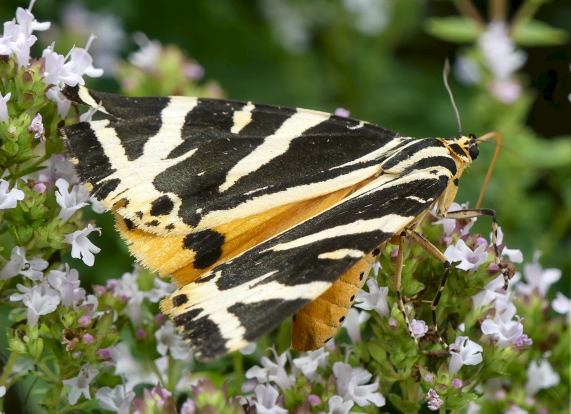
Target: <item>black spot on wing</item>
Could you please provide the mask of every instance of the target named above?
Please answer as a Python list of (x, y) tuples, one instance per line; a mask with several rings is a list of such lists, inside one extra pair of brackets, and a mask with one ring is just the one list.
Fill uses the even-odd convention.
[(224, 236), (216, 231), (210, 230), (204, 230), (202, 231), (188, 234), (183, 241), (183, 247), (186, 249), (192, 249), (195, 253), (195, 258), (193, 264), (196, 269), (204, 269), (215, 263), (222, 256), (222, 246), (224, 242)]
[(245, 329), (244, 340), (251, 342), (276, 327), (285, 318), (293, 314), (310, 301), (303, 299), (284, 300), (280, 299), (272, 299), (253, 303), (243, 303), (239, 302), (229, 307), (228, 311), (236, 316)]
[(132, 230), (136, 228), (132, 220), (125, 218), (123, 220), (125, 225), (127, 229), (131, 231)]
[(184, 294), (179, 294), (175, 296), (174, 296), (172, 300), (172, 303), (174, 307), (178, 307), (183, 305), (188, 302), (188, 297)]
[(151, 204), (151, 208), (150, 212), (151, 216), (167, 215), (173, 210), (174, 204), (170, 197), (168, 195), (164, 195), (154, 200)]
[(193, 309), (175, 317), (174, 320), (175, 325), (181, 329), (185, 339), (189, 340), (193, 348), (201, 359), (211, 359), (226, 353), (227, 349), (225, 345), (225, 341), (221, 334), (219, 327), (211, 320), (207, 316), (197, 317), (203, 309)]
[(68, 152), (79, 161), (76, 170), (82, 182), (89, 182), (95, 186), (96, 184), (115, 172), (115, 170), (112, 166), (109, 159), (105, 154), (102, 146), (95, 133), (87, 122), (81, 122), (77, 124), (63, 128), (64, 139)]

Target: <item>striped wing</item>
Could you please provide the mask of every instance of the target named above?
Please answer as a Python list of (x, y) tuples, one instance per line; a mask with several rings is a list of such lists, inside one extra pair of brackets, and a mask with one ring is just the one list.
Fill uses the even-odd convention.
[(429, 209), (444, 190), (457, 169), (447, 151), (434, 140), (426, 140), (422, 142), (430, 153), (419, 159), (415, 158), (416, 151), (402, 151), (386, 163), (387, 171), (334, 206), (228, 261), (212, 269), (194, 282), (182, 287), (161, 303), (162, 310), (171, 316), (193, 346), (199, 358), (212, 358), (240, 348), (277, 326), (280, 322), (323, 293), (345, 272), (393, 235), (414, 224), (423, 213)]
[(232, 101), (185, 97), (149, 98), (133, 98), (69, 87), (65, 92), (71, 99), (94, 107), (107, 114), (107, 119), (73, 125), (62, 129), (67, 145), (77, 164), (77, 170), (82, 180), (93, 186), (93, 193), (108, 209), (112, 209), (140, 230), (161, 236), (182, 234), (209, 229), (286, 205), (314, 198), (353, 186), (379, 173), (379, 161), (404, 142), (395, 133), (374, 125), (321, 112)]

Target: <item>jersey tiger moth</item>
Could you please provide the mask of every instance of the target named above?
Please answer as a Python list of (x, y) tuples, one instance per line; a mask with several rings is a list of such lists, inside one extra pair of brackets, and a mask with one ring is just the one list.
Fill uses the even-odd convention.
[[(72, 100), (105, 113), (105, 119), (80, 123), (62, 128), (62, 135), (80, 177), (94, 196), (115, 215), (117, 228), (133, 255), (145, 266), (163, 276), (171, 275), (180, 288), (161, 302), (161, 310), (170, 316), (201, 359), (213, 358), (241, 348), (277, 326), (285, 317), (294, 316), (292, 346), (302, 351), (318, 348), (337, 331), (379, 252), (379, 247), (395, 236), (408, 235), (429, 249), (439, 260), (448, 263), (442, 254), (414, 230), (433, 206), (444, 217), (455, 197), (460, 176), (478, 155), (478, 140), (474, 135), (451, 138), (409, 138), (369, 123), (316, 111), (225, 100), (185, 97), (160, 97), (132, 98), (75, 87), (63, 91)], [(488, 209), (456, 212), (462, 218), (491, 213)]]

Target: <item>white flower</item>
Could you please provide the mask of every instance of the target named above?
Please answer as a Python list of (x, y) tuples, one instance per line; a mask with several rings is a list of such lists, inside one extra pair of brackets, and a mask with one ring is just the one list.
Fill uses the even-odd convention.
[(103, 387), (97, 390), (95, 397), (99, 402), (102, 409), (111, 411), (120, 414), (127, 414), (131, 413), (130, 406), (136, 394), (132, 391), (128, 391), (124, 385), (118, 385), (113, 388), (107, 387)]
[(31, 34), (26, 33), (26, 28), (18, 23), (13, 21), (4, 23), (4, 30), (3, 35), (0, 39), (0, 55), (7, 56), (14, 54), (19, 65), (24, 67), (28, 65), (30, 57), (30, 47), (36, 42), (37, 37)]
[(7, 104), (11, 97), (11, 92), (7, 92), (4, 96), (0, 92), (0, 122), (7, 122), (9, 119)]
[(539, 295), (544, 298), (551, 285), (559, 280), (561, 276), (561, 270), (554, 268), (543, 269), (539, 261), (539, 253), (536, 252), (532, 263), (528, 263), (524, 265), (523, 278), (527, 283), (521, 283), (516, 286), (516, 291), (520, 294), (529, 296), (535, 293)]
[(357, 307), (366, 310), (374, 310), (381, 316), (389, 316), (389, 309), (387, 301), (388, 287), (379, 287), (376, 279), (372, 278), (367, 281), (368, 293), (362, 290), (357, 293), (355, 300), (355, 307)]
[(62, 305), (69, 307), (73, 306), (85, 299), (86, 293), (84, 289), (80, 287), (80, 282), (77, 270), (70, 268), (66, 262), (64, 270), (52, 270), (48, 273), (47, 278), (48, 282), (53, 288), (59, 292)]
[(428, 327), (425, 321), (413, 319), (410, 323), (411, 331), (413, 335), (416, 339), (419, 339), (425, 336), (425, 335), (428, 331)]
[(557, 292), (556, 298), (551, 303), (553, 310), (558, 313), (567, 316), (567, 323), (571, 324), (571, 299), (568, 298), (560, 292)]
[(384, 29), (389, 21), (390, 17), (390, 6), (392, 3), (385, 0), (343, 0), (342, 3), (345, 8), (354, 15), (356, 19), (355, 23), (356, 29), (363, 33), (363, 34), (372, 36), (376, 35)]
[(504, 289), (504, 276), (501, 274), (486, 285), (483, 290), (482, 290), (472, 297), (473, 305), (476, 308), (480, 308), (488, 305), (499, 299), (500, 300), (508, 300), (507, 293)]
[(63, 178), (70, 183), (78, 183), (79, 180), (75, 172), (74, 167), (62, 154), (56, 154), (51, 156), (45, 169), (38, 174), (38, 181), (46, 183), (50, 186), (54, 185), (56, 180), (59, 178)]
[(538, 361), (531, 361), (527, 369), (527, 381), (525, 385), (525, 391), (532, 396), (536, 394), (539, 390), (549, 388), (558, 385), (560, 382), (560, 377), (558, 373), (554, 371), (547, 359), (542, 359)]
[(0, 279), (9, 279), (19, 274), (23, 275), (32, 280), (40, 281), (43, 277), (43, 270), (47, 268), (49, 264), (48, 262), (40, 258), (32, 258), (31, 260), (27, 260), (25, 256), (26, 254), (26, 248), (16, 246), (12, 250), (10, 259), (8, 262), (0, 272)]
[(53, 47), (48, 47), (43, 51), (42, 56), (44, 60), (44, 65), (43, 82), (47, 85), (53, 85), (60, 86), (63, 84), (70, 86), (85, 85), (83, 77), (85, 75), (92, 77), (100, 77), (104, 72), (100, 69), (95, 69), (92, 65), (93, 60), (87, 49), (74, 47), (70, 52), (67, 58), (53, 50)]
[(57, 190), (55, 194), (57, 203), (61, 208), (58, 217), (65, 222), (78, 210), (87, 205), (86, 201), (90, 198), (88, 191), (81, 185), (72, 186), (71, 190), (69, 190), (70, 184), (63, 178), (58, 178), (55, 184), (57, 188)]
[(444, 402), (443, 401), (439, 395), (435, 390), (431, 388), (427, 393), (425, 397), (427, 401), (427, 407), (432, 411), (437, 411), (440, 409)]
[(338, 395), (334, 395), (329, 399), (328, 404), (329, 412), (328, 410), (327, 414), (349, 414), (351, 409), (355, 403), (350, 400), (345, 402), (342, 397)]
[(447, 259), (451, 262), (461, 262), (455, 267), (467, 271), (471, 271), (476, 269), (487, 260), (488, 254), (486, 251), (487, 247), (486, 243), (482, 243), (474, 250), (469, 248), (462, 239), (459, 239), (456, 244), (448, 246), (444, 254)]
[(24, 200), (24, 191), (20, 190), (15, 187), (9, 190), (9, 184), (7, 180), (0, 179), (0, 210), (6, 209), (10, 209), (16, 207), (18, 201)]
[(68, 402), (73, 405), (76, 404), (82, 394), (86, 399), (91, 399), (89, 388), (91, 382), (98, 375), (98, 370), (92, 367), (88, 364), (86, 364), (81, 367), (79, 374), (75, 377), (65, 380), (63, 380), (63, 384), (71, 388), (68, 397)]
[(378, 407), (385, 406), (385, 398), (377, 391), (379, 386), (378, 382), (368, 384), (372, 377), (371, 373), (360, 367), (354, 368), (350, 365), (342, 362), (336, 362), (333, 366), (333, 372), (336, 378), (336, 383), (337, 391), (345, 400), (349, 400), (354, 402), (358, 405), (362, 407), (370, 405), (371, 403)]
[(79, 3), (69, 3), (64, 6), (62, 16), (62, 22), (66, 30), (71, 30), (79, 37), (86, 37), (93, 33), (97, 33), (98, 37), (98, 41), (90, 47), (90, 51), (99, 65), (104, 69), (106, 74), (112, 73), (116, 70), (119, 56), (119, 52), (123, 49), (126, 40), (126, 36), (121, 26), (121, 23), (117, 16), (109, 13), (103, 13), (91, 12)]
[(141, 317), (141, 305), (145, 298), (146, 294), (139, 289), (137, 272), (135, 271), (131, 273), (124, 273), (121, 278), (119, 283), (116, 287), (114, 293), (121, 298), (127, 301), (127, 305), (126, 312), (132, 323), (136, 325), (140, 323)]
[(189, 361), (191, 357), (191, 350), (189, 346), (176, 330), (172, 321), (168, 320), (155, 332), (155, 337), (157, 341), (157, 350), (161, 356), (167, 355), (169, 350), (172, 357), (176, 360)]
[(127, 391), (131, 391), (135, 387), (140, 384), (155, 384), (159, 380), (156, 373), (150, 365), (144, 365), (133, 356), (127, 344), (120, 342), (111, 351), (111, 357), (113, 361), (115, 369), (115, 375), (122, 377)]
[[(503, 245), (503, 237), (504, 237), (502, 229), (498, 225), (497, 230), (497, 238), (496, 242), (500, 249), (501, 256), (507, 256), (510, 261), (514, 263), (519, 263), (523, 262), (523, 255), (520, 249), (509, 249), (507, 246)], [(493, 240), (491, 233), (490, 235), (490, 240)]]
[(262, 366), (252, 366), (246, 373), (246, 378), (250, 379), (255, 378), (260, 383), (274, 382), (276, 384), (283, 390), (284, 390), (290, 387), (294, 384), (294, 377), (288, 375), (285, 367), (288, 357), (288, 353), (287, 351), (278, 356), (274, 349), (272, 351), (277, 362), (272, 361), (270, 358), (263, 356), (260, 361)]
[(239, 352), (243, 355), (249, 355), (253, 354), (256, 350), (257, 349), (257, 345), (256, 342), (252, 342), (250, 343), (239, 350)]
[(28, 129), (29, 132), (34, 133), (34, 138), (42, 141), (45, 140), (45, 131), (43, 123), (41, 114), (37, 113), (35, 117), (32, 120)]
[(256, 398), (254, 402), (256, 409), (256, 414), (286, 414), (289, 412), (285, 409), (277, 405), (277, 402), (279, 395), (278, 391), (270, 385), (266, 385), (258, 384), (254, 390)]
[(95, 213), (100, 214), (104, 212), (105, 212), (106, 209), (100, 201), (95, 198), (96, 197), (91, 196), (90, 198), (91, 208)]
[(99, 253), (100, 249), (91, 242), (87, 237), (91, 232), (98, 231), (100, 234), (100, 228), (97, 228), (90, 224), (82, 230), (78, 230), (70, 234), (65, 235), (65, 242), (72, 245), (71, 257), (76, 258), (81, 258), (87, 266), (93, 266), (94, 262), (94, 253)]
[(522, 409), (522, 408), (515, 404), (511, 404), (508, 409), (507, 408), (504, 412), (504, 414), (528, 414), (528, 411)]
[(71, 102), (63, 95), (59, 89), (55, 88), (50, 88), (45, 93), (46, 97), (55, 103), (56, 103), (57, 107), (58, 115), (63, 118), (66, 116), (71, 106)]
[(516, 310), (515, 306), (507, 300), (503, 301), (495, 301), (496, 313), (494, 318), (488, 318), (482, 322), (481, 329), (484, 334), (492, 336), (497, 342), (499, 347), (505, 347), (506, 345), (513, 344), (523, 333), (523, 326), (518, 318), (515, 314)]
[(501, 101), (506, 104), (510, 104), (516, 101), (521, 95), (523, 89), (521, 85), (518, 81), (511, 79), (506, 80), (496, 80), (492, 81), (489, 88), (493, 95), (497, 97)]
[(356, 308), (351, 308), (348, 312), (344, 321), (343, 326), (347, 331), (352, 343), (357, 343), (361, 341), (360, 326), (362, 323), (369, 319), (370, 315), (366, 311), (360, 312)]
[(22, 293), (15, 293), (10, 296), (10, 301), (22, 301), (27, 308), (27, 319), (29, 325), (34, 326), (38, 323), (39, 316), (46, 315), (56, 310), (60, 302), (60, 298), (57, 292), (44, 282), (29, 288), (28, 288), (20, 284), (17, 285), (17, 289)]
[(458, 336), (453, 344), (449, 346), (451, 357), (449, 368), (450, 375), (457, 373), (463, 365), (477, 365), (481, 363), (483, 359), (482, 356), (483, 350), (482, 346), (464, 336)]
[(0, 38), (0, 55), (8, 55), (15, 54), (18, 62), (20, 66), (27, 66), (29, 61), (30, 53), (30, 47), (34, 44), (37, 39), (32, 33), (34, 31), (42, 31), (47, 30), (50, 26), (49, 22), (40, 23), (36, 20), (31, 12), (33, 0), (27, 10), (20, 7), (17, 8), (15, 21), (12, 21), (4, 23), (4, 30), (3, 34)]
[(0, 398), (3, 398), (5, 396), (6, 392), (6, 387), (4, 386), (0, 386)]
[(30, 6), (26, 10), (18, 6), (16, 13), (16, 21), (22, 28), (25, 33), (30, 34), (34, 31), (43, 31), (48, 30), (51, 26), (51, 22), (38, 22), (35, 18), (31, 12), (31, 9), (35, 0), (30, 2)]
[(149, 292), (145, 292), (145, 296), (153, 303), (157, 303), (164, 297), (169, 295), (175, 291), (177, 287), (175, 283), (165, 282), (159, 278), (155, 278), (153, 282), (153, 287)]
[(341, 117), (346, 118), (350, 117), (350, 112), (349, 110), (342, 107), (339, 107), (335, 109), (334, 114), (337, 116)]
[(151, 71), (156, 69), (157, 63), (160, 57), (162, 50), (162, 46), (160, 42), (154, 40), (152, 41), (144, 34), (140, 32), (136, 32), (133, 37), (140, 49), (129, 56), (129, 62), (134, 65), (144, 70)]
[(319, 367), (324, 367), (327, 363), (329, 352), (326, 351), (325, 348), (320, 348), (313, 351), (304, 352), (300, 357), (293, 359), (293, 365), (303, 373), (303, 374), (309, 381), (313, 381), (316, 377), (317, 371)]
[(505, 22), (495, 21), (488, 25), (487, 29), (481, 36), (478, 42), (481, 51), (490, 70), (496, 79), (506, 80), (510, 78), (514, 72), (522, 67), (526, 60), (525, 52), (517, 50), (513, 41), (509, 36), (509, 30)]

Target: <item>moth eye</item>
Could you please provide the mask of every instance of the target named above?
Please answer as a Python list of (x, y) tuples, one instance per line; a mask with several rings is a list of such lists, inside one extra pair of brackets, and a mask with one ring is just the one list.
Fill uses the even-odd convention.
[(472, 160), (474, 160), (478, 157), (479, 153), (479, 150), (478, 146), (474, 145), (471, 145), (469, 149), (469, 154)]

